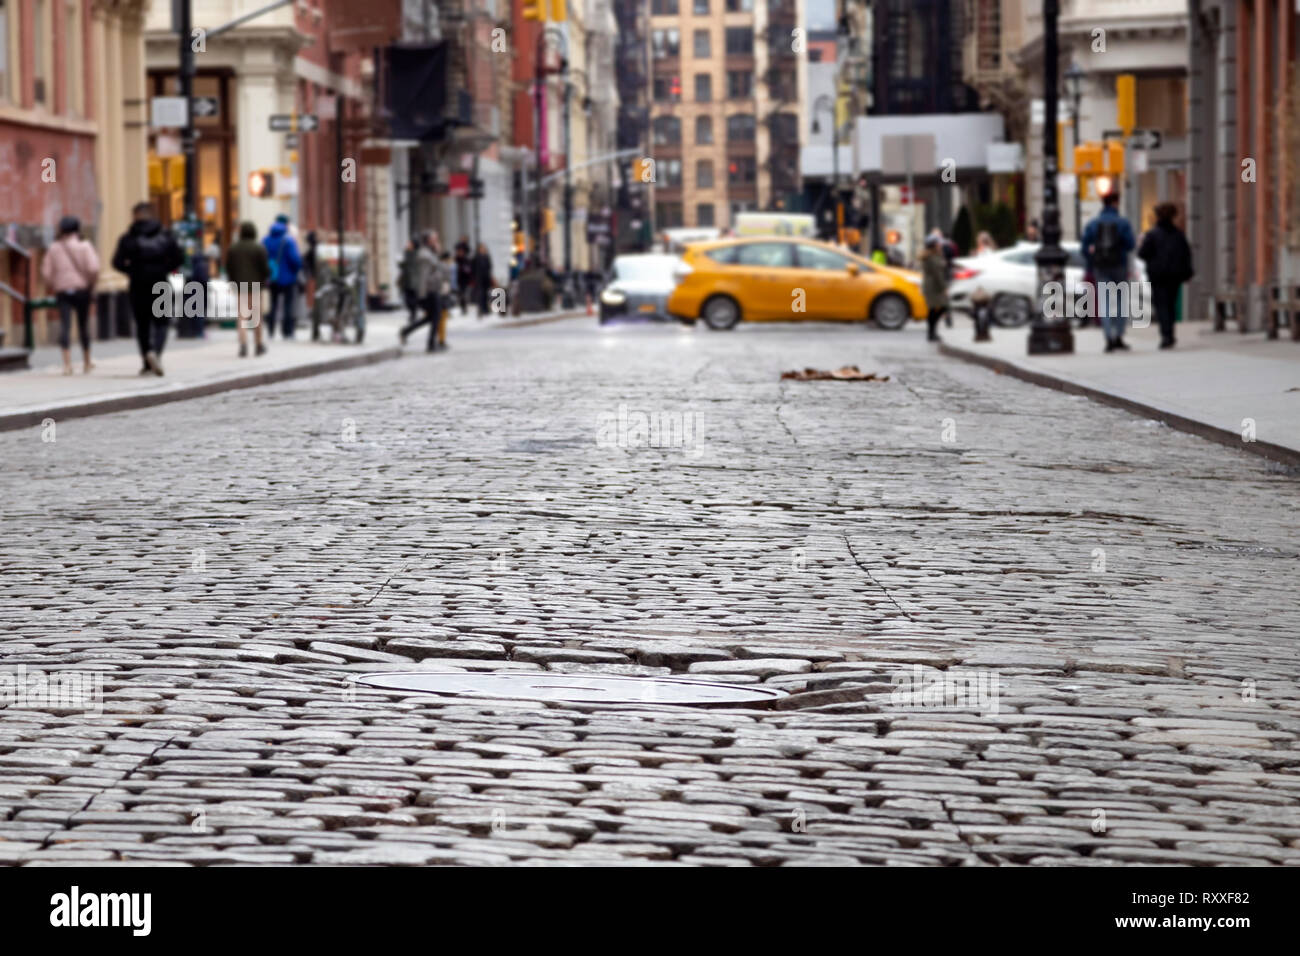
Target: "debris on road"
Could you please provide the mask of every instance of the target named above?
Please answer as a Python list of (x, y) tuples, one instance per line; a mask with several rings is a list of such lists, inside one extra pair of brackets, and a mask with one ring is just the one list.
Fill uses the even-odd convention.
[(879, 376), (875, 373), (864, 373), (855, 365), (848, 365), (832, 371), (809, 368), (783, 372), (781, 376), (781, 380), (817, 381), (826, 380), (849, 381), (874, 381), (885, 382), (889, 381), (889, 375)]

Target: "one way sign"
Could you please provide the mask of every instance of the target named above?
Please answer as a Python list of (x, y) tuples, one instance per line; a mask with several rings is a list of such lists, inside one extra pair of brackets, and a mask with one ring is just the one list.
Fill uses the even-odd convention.
[(218, 101), (216, 97), (206, 96), (193, 97), (191, 110), (194, 117), (215, 117), (218, 113)]
[(313, 114), (274, 114), (269, 117), (269, 129), (274, 132), (313, 132), (319, 129), (319, 118)]

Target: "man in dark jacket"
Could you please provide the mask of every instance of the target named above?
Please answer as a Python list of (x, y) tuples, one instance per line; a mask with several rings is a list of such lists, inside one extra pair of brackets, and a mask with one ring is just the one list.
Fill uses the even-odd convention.
[(1100, 214), (1088, 223), (1081, 238), (1081, 244), (1088, 271), (1092, 274), (1096, 283), (1096, 301), (1107, 343), (1105, 352), (1130, 349), (1122, 340), (1127, 318), (1123, 309), (1129, 297), (1117, 291), (1118, 284), (1128, 282), (1129, 270), (1129, 257), (1136, 245), (1132, 227), (1119, 211), (1120, 194), (1113, 190), (1103, 198), (1103, 208)]
[(474, 278), (474, 257), (471, 253), (468, 237), (462, 236), (456, 245), (454, 251), (456, 287), (456, 296), (461, 310), (465, 313), (471, 284)]
[(235, 294), (239, 310), (237, 325), (240, 357), (247, 357), (247, 328), (253, 327), (256, 355), (261, 356), (266, 352), (261, 319), (262, 307), (262, 288), (270, 276), (269, 258), (265, 249), (258, 241), (256, 226), (251, 222), (246, 221), (240, 224), (239, 239), (229, 249), (226, 259), (226, 271), (228, 280), (235, 284)]
[(292, 339), (295, 331), (295, 297), (298, 275), (303, 265), (297, 241), (289, 234), (288, 217), (282, 214), (276, 219), (262, 243), (267, 253), (271, 269), (271, 301), (267, 319), (267, 337), (274, 337), (277, 319), (283, 305), (283, 338)]
[(1178, 208), (1172, 203), (1163, 203), (1155, 206), (1156, 226), (1147, 232), (1138, 251), (1138, 257), (1146, 263), (1148, 279), (1152, 289), (1152, 302), (1161, 334), (1161, 349), (1172, 348), (1175, 343), (1175, 325), (1179, 286), (1194, 276), (1191, 248), (1185, 235), (1174, 222)]
[(173, 295), (168, 276), (182, 265), (184, 258), (181, 248), (172, 234), (160, 225), (149, 202), (140, 202), (133, 209), (133, 224), (119, 239), (112, 260), (113, 268), (129, 276), (128, 294), (135, 321), (137, 339), (143, 362), (142, 374), (163, 375), (160, 357), (165, 345)]
[(485, 244), (479, 243), (472, 261), (472, 280), (475, 300), (479, 318), (482, 319), (488, 312), (488, 301), (492, 286), (492, 261)]

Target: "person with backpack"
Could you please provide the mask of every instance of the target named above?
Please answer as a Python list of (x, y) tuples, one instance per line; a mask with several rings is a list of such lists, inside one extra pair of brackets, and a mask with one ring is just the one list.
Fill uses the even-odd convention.
[[(1129, 256), (1137, 245), (1131, 225), (1119, 212), (1119, 192), (1113, 190), (1103, 197), (1103, 208), (1100, 214), (1088, 223), (1081, 238), (1081, 244), (1088, 271), (1092, 273), (1097, 285), (1096, 300), (1106, 338), (1106, 352), (1130, 349), (1122, 340), (1127, 318), (1122, 312), (1128, 296), (1107, 294), (1107, 287), (1114, 289), (1116, 283), (1127, 283), (1129, 274)], [(1112, 315), (1112, 305), (1117, 314)]]
[(288, 217), (281, 213), (276, 219), (262, 243), (267, 253), (270, 266), (270, 308), (266, 318), (268, 337), (274, 338), (277, 320), (283, 307), (282, 336), (287, 339), (293, 339), (295, 328), (295, 297), (298, 275), (304, 264), (296, 241), (289, 232)]
[[(247, 221), (240, 224), (238, 241), (231, 245), (226, 258), (226, 269), (228, 281), (238, 284), (236, 295), (240, 313), (237, 323), (239, 358), (248, 357), (247, 329), (250, 325), (254, 329), (255, 355), (260, 356), (266, 353), (261, 319), (262, 303), (261, 287), (270, 277), (269, 259), (265, 248), (257, 240), (256, 225)], [(245, 315), (245, 303), (249, 309)]]
[(1156, 225), (1144, 235), (1137, 257), (1145, 261), (1152, 294), (1152, 303), (1160, 330), (1161, 339), (1160, 348), (1167, 349), (1175, 346), (1175, 327), (1179, 287), (1194, 276), (1192, 253), (1187, 238), (1174, 222), (1178, 208), (1172, 203), (1165, 202), (1155, 206)]
[(938, 342), (937, 327), (939, 320), (948, 310), (948, 262), (943, 247), (943, 236), (931, 234), (926, 240), (925, 248), (919, 257), (922, 276), (922, 293), (928, 309), (927, 322), (927, 341)]
[(84, 372), (88, 374), (94, 367), (90, 357), (90, 341), (88, 325), (91, 299), (100, 269), (100, 262), (92, 245), (81, 237), (79, 219), (65, 215), (59, 223), (59, 237), (46, 253), (42, 266), (42, 277), (47, 288), (55, 293), (60, 320), (59, 338), (65, 375), (73, 374), (70, 346), (72, 317), (75, 313), (79, 339), (83, 355)]
[[(133, 208), (133, 224), (119, 239), (112, 260), (112, 267), (128, 276), (128, 295), (134, 318), (138, 343), (144, 365), (140, 373), (162, 376), (161, 355), (166, 341), (172, 296), (169, 275), (184, 263), (184, 254), (172, 233), (161, 226), (150, 203), (143, 200)], [(163, 300), (157, 315), (154, 307), (159, 298)], [(156, 291), (160, 284), (165, 290)]]

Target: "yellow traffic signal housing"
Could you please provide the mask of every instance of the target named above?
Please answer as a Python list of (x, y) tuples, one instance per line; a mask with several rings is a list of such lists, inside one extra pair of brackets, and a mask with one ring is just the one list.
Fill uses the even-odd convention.
[(556, 223), (556, 217), (554, 211), (547, 207), (544, 211), (543, 233), (551, 233), (555, 229)]
[(547, 0), (522, 0), (521, 11), (522, 18), (526, 20), (541, 21), (545, 19), (544, 5)]
[(1117, 123), (1125, 138), (1129, 137), (1136, 125), (1136, 78), (1134, 74), (1121, 74), (1116, 77)]
[(556, 22), (563, 22), (567, 20), (567, 15), (566, 0), (550, 0), (551, 19)]
[(1079, 144), (1074, 151), (1074, 170), (1079, 177), (1120, 174), (1124, 173), (1124, 148), (1121, 142), (1111, 140), (1106, 142), (1090, 142)]

